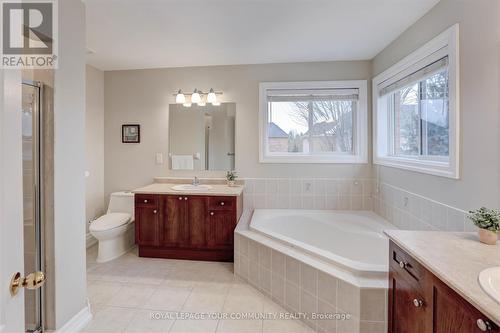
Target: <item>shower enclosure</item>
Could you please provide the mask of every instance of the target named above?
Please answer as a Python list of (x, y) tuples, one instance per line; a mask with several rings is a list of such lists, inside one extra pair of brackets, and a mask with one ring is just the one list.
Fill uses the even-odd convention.
[[(41, 161), (42, 145), (42, 137), (41, 128), (42, 113), (41, 106), (43, 86), (39, 82), (29, 81), (23, 81), (22, 88), (22, 156), (23, 186), (23, 203), (24, 259), (24, 270), (26, 274), (32, 272), (43, 271), (42, 216), (41, 194), (42, 178), (42, 165)], [(41, 332), (43, 325), (42, 310), (43, 288), (24, 290), (25, 304), (25, 328), (27, 332)]]

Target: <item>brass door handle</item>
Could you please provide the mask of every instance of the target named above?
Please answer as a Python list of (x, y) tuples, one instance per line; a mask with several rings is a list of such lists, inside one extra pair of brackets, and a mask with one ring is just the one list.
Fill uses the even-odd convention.
[(41, 271), (37, 271), (28, 275), (23, 279), (20, 272), (15, 273), (11, 279), (10, 288), (11, 295), (14, 296), (18, 293), (20, 288), (23, 287), (30, 290), (37, 289), (44, 285), (46, 278), (45, 274)]

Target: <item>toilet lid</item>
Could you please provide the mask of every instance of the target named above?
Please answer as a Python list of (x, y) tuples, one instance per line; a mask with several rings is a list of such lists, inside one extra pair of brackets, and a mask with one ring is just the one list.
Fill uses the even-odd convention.
[(111, 213), (104, 215), (94, 221), (90, 224), (89, 231), (104, 231), (119, 227), (129, 222), (131, 218), (131, 215), (127, 213)]

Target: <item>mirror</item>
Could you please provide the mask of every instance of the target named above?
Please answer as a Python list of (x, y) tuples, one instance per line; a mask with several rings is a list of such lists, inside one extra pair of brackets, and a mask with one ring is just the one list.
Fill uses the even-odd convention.
[(169, 104), (169, 164), (171, 170), (208, 170), (219, 171), (234, 170), (235, 166), (235, 115), (236, 107), (235, 103), (222, 103), (216, 107), (210, 104), (203, 106), (194, 105), (190, 107), (185, 107), (181, 104)]

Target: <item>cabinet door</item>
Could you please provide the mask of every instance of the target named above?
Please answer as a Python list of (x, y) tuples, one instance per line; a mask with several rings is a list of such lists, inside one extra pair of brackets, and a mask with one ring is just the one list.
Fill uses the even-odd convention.
[(208, 235), (208, 243), (211, 248), (222, 249), (232, 249), (233, 245), (234, 229), (236, 225), (236, 219), (234, 211), (221, 211), (211, 210), (209, 213), (209, 223), (210, 227)]
[(162, 205), (164, 220), (163, 219), (162, 245), (171, 247), (180, 246), (189, 246), (189, 230), (187, 220), (187, 196), (180, 196), (168, 195), (162, 197)]
[(416, 289), (414, 284), (409, 281), (391, 269), (390, 275), (389, 298), (389, 333), (421, 333), (428, 332), (426, 328), (428, 305), (420, 292)]
[(491, 332), (499, 332), (498, 327), (491, 322), (481, 313), (445, 284), (436, 278), (433, 283), (433, 328), (435, 333), (447, 333), (451, 332), (470, 333), (477, 333), (486, 331)]
[(151, 206), (135, 206), (135, 219), (136, 241), (138, 245), (143, 246), (155, 246), (159, 245), (159, 213), (157, 207)]
[(207, 247), (206, 233), (207, 235), (206, 217), (207, 213), (206, 206), (206, 197), (202, 196), (189, 196), (187, 202), (187, 210), (189, 229), (189, 243), (191, 247), (196, 248)]

